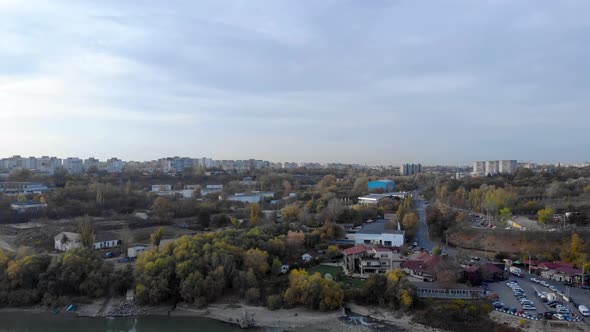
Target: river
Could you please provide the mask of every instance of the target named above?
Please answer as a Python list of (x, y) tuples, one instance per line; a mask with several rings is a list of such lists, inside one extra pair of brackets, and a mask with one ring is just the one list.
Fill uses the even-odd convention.
[[(98, 318), (82, 318), (71, 315), (59, 315), (11, 312), (12, 313), (0, 313), (0, 331), (5, 332), (99, 332), (154, 332), (158, 331), (191, 332), (199, 331), (208, 332), (242, 332), (245, 331), (236, 326), (232, 326), (215, 320), (204, 318), (176, 317), (172, 318), (160, 316), (146, 316), (134, 318), (118, 318), (114, 319)], [(248, 331), (260, 332), (271, 331), (270, 329), (249, 329)]]

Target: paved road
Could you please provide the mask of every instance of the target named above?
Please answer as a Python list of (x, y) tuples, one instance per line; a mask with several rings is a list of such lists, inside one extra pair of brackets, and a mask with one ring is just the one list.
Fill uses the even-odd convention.
[(414, 192), (413, 195), (414, 200), (416, 209), (418, 212), (420, 221), (419, 226), (416, 237), (416, 242), (418, 242), (418, 246), (424, 248), (429, 251), (432, 251), (433, 248), (438, 245), (443, 251), (443, 253), (446, 253), (450, 256), (456, 256), (456, 250), (450, 247), (446, 248), (444, 244), (442, 244), (432, 241), (429, 236), (428, 230), (428, 226), (426, 222), (426, 203), (424, 199), (420, 198), (419, 192)]
[(414, 198), (416, 210), (418, 211), (420, 222), (419, 228), (417, 232), (416, 239), (416, 243), (417, 241), (419, 247), (422, 247), (429, 251), (430, 251), (437, 245), (429, 238), (428, 231), (428, 227), (426, 223), (426, 219), (425, 204), (424, 200), (420, 198), (418, 194), (414, 194)]

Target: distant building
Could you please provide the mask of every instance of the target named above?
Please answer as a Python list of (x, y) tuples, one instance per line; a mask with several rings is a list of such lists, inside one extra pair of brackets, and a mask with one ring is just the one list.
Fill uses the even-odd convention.
[(176, 156), (174, 157), (166, 158), (160, 160), (162, 169), (166, 173), (180, 173), (188, 169), (192, 169), (195, 165), (195, 160), (191, 158), (185, 157), (180, 157)]
[(516, 160), (495, 160), (491, 161), (477, 161), (473, 163), (473, 174), (482, 176), (501, 174), (514, 174), (518, 168), (518, 164)]
[(28, 201), (26, 202), (19, 202), (11, 203), (11, 208), (19, 213), (40, 211), (46, 208), (47, 208), (47, 204), (39, 202), (33, 201)]
[(438, 256), (433, 256), (426, 252), (422, 252), (419, 256), (413, 259), (402, 262), (400, 266), (402, 270), (409, 274), (409, 279), (414, 279), (420, 281), (427, 282), (431, 282), (435, 280), (435, 269), (438, 264)]
[(83, 172), (84, 170), (84, 166), (83, 161), (79, 158), (71, 157), (63, 160), (63, 167), (68, 173), (73, 174), (78, 174)]
[(395, 188), (395, 184), (393, 180), (383, 179), (384, 180), (380, 180), (372, 181), (368, 182), (368, 191), (380, 189), (386, 191), (384, 192), (389, 192), (394, 190)]
[(40, 183), (26, 182), (0, 182), (0, 193), (9, 194), (40, 194), (49, 191), (49, 188), (45, 185)]
[(378, 220), (371, 223), (365, 223), (355, 235), (355, 244), (373, 245), (377, 245), (389, 247), (400, 247), (404, 244), (405, 238), (405, 231), (401, 230), (399, 224), (394, 229), (388, 228), (388, 220)]
[(274, 193), (272, 192), (253, 192), (249, 194), (245, 193), (237, 193), (232, 196), (228, 196), (227, 200), (232, 201), (236, 201), (248, 203), (258, 203), (263, 200), (267, 198), (271, 198), (270, 199), (274, 198)]
[(123, 172), (124, 162), (121, 160), (117, 158), (112, 158), (108, 160), (107, 159), (107, 164), (106, 171), (109, 173), (121, 173)]
[(380, 202), (382, 200), (387, 198), (392, 199), (402, 200), (406, 198), (409, 194), (406, 192), (390, 192), (392, 193), (376, 194), (371, 194), (364, 196), (358, 197), (358, 203), (360, 204), (367, 205), (376, 204)]
[(85, 160), (84, 161), (84, 170), (87, 171), (91, 168), (95, 168), (98, 169), (100, 164), (100, 161), (97, 159), (93, 158), (89, 158)]
[(46, 173), (50, 175), (53, 175), (57, 169), (62, 167), (62, 160), (58, 158), (54, 157), (43, 156), (43, 157), (37, 159), (37, 170), (41, 172)]
[(400, 175), (405, 176), (409, 176), (421, 173), (422, 171), (422, 165), (420, 164), (410, 164), (406, 163), (408, 164), (402, 164), (400, 168)]
[(206, 196), (210, 194), (214, 194), (221, 193), (223, 189), (223, 185), (221, 184), (217, 185), (206, 185), (206, 187), (202, 189), (201, 190), (201, 196)]
[(136, 257), (141, 253), (145, 251), (146, 250), (146, 246), (136, 246), (132, 247), (129, 247), (127, 250), (127, 257), (135, 258)]
[(76, 248), (81, 247), (81, 238), (80, 234), (76, 233), (68, 232), (62, 232), (54, 236), (54, 248), (59, 251), (68, 251)]
[(167, 192), (172, 190), (172, 185), (166, 184), (162, 185), (152, 185), (151, 188), (151, 192)]
[(283, 164), (283, 168), (286, 169), (294, 169), (298, 168), (298, 164), (294, 162), (284, 162)]

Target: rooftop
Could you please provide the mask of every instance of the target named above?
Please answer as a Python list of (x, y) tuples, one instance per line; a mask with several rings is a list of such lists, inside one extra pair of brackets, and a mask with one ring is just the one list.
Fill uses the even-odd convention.
[(404, 234), (404, 230), (391, 229), (387, 229), (386, 226), (388, 221), (384, 219), (380, 219), (372, 223), (368, 223), (363, 225), (361, 229), (357, 231), (357, 235), (360, 234)]
[(432, 282), (411, 282), (416, 288), (427, 289), (455, 289), (466, 290), (483, 291), (483, 289), (481, 288), (474, 287), (470, 287), (465, 284), (455, 283)]

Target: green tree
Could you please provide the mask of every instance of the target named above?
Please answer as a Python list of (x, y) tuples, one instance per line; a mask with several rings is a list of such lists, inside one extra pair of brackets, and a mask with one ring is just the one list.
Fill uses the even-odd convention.
[(505, 222), (511, 220), (513, 216), (511, 211), (510, 208), (506, 207), (501, 209), (500, 210), (500, 219)]
[(164, 229), (161, 227), (159, 227), (155, 232), (150, 235), (150, 241), (153, 246), (159, 249), (159, 246), (161, 241), (163, 237)]
[(553, 208), (547, 207), (543, 209), (542, 209), (537, 212), (539, 222), (545, 224), (552, 219), (555, 212)]

